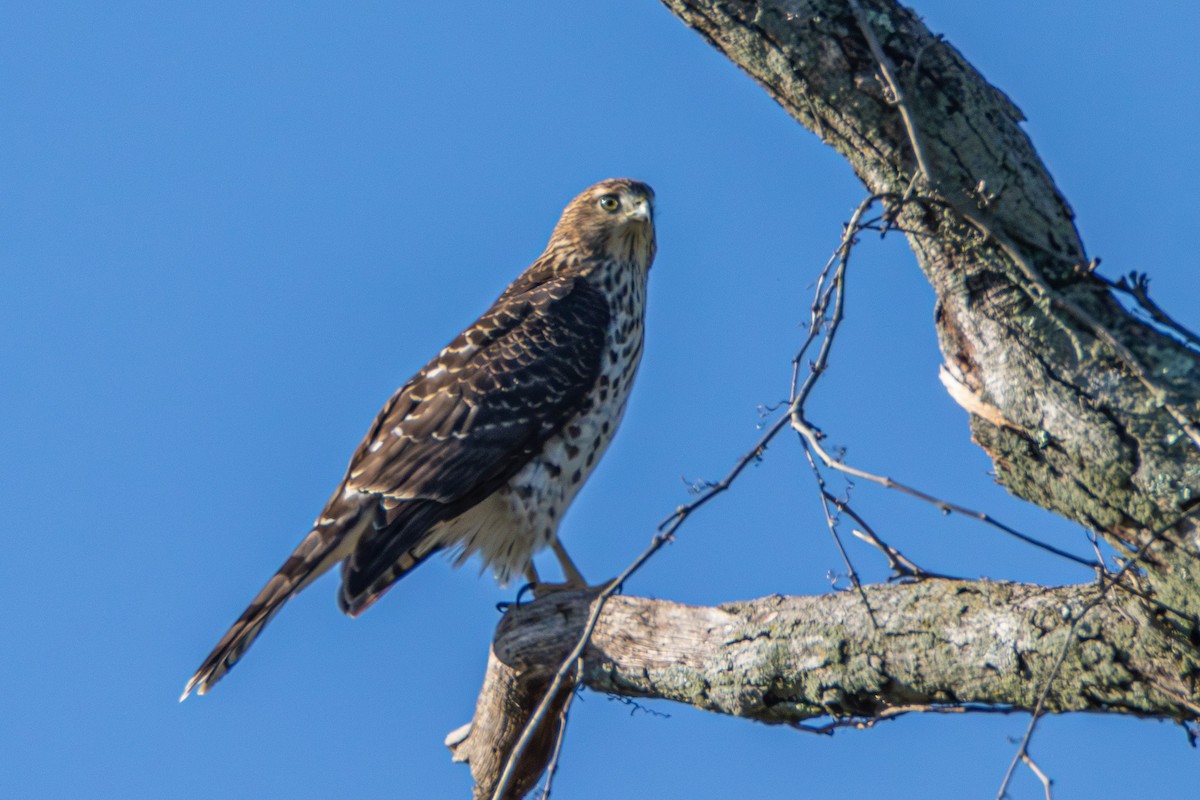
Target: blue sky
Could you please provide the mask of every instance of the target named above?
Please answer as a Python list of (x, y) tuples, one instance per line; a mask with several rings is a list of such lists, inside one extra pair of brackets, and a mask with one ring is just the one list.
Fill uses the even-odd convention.
[[(466, 797), (468, 771), (450, 763), (441, 738), (470, 717), (502, 591), (476, 570), (431, 561), (355, 622), (337, 613), (331, 576), (288, 605), (240, 666), (207, 697), (175, 703), (186, 677), (307, 529), (381, 402), (538, 254), (564, 202), (593, 181), (620, 174), (641, 178), (657, 189), (660, 254), (652, 275), (646, 359), (621, 434), (564, 523), (563, 538), (588, 577), (614, 575), (645, 546), (657, 521), (687, 497), (685, 481), (718, 478), (758, 436), (758, 407), (784, 397), (812, 279), (863, 192), (846, 166), (727, 61), (653, 1), (593, 3), (258, 4), (58, 3), (8, 5), (0, 15), (0, 312), (0, 482), (9, 546), (1, 565), (0, 795), (16, 798)], [(1076, 211), (1086, 246), (1108, 275), (1147, 270), (1156, 296), (1196, 328), (1193, 227), (1196, 211), (1200, 8), (1170, 3), (967, 4), (929, 0), (916, 9), (1025, 111), (1032, 139)], [(588, 693), (574, 709), (556, 797), (992, 797), (1027, 717), (911, 718), (824, 739), (659, 704), (660, 719)], [(812, 417), (857, 464), (979, 508), (1074, 552), (1089, 552), (1081, 530), (1010, 498), (987, 477), (988, 460), (968, 442), (966, 418), (938, 385), (931, 294), (900, 239), (863, 245), (853, 259), (846, 325)], [(697, 603), (826, 590), (840, 568), (795, 443), (784, 440), (636, 577), (628, 592)], [(1181, 796), (1193, 791), (1198, 757), (1177, 728), (1154, 722), (1078, 716), (1043, 720), (1031, 749), (1056, 782), (1056, 797)], [(860, 486), (854, 499), (878, 530), (924, 567), (960, 574), (1061, 583), (1088, 579), (1087, 572), (905, 499)], [(865, 577), (884, 578), (884, 565), (865, 548), (850, 546)], [(1011, 796), (1041, 797), (1041, 785), (1021, 770)]]

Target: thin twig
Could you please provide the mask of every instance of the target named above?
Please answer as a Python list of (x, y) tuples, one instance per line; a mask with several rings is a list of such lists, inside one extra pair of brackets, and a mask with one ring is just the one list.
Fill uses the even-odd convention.
[(1067, 632), (1066, 639), (1051, 670), (1050, 674), (1036, 703), (1029, 723), (1016, 752), (1005, 774), (1004, 778), (996, 796), (996, 800), (1003, 800), (1006, 794), (1017, 764), (1026, 756), (1028, 746), (1054, 681), (1064, 662), (1070, 647), (1073, 643), (1076, 629), (1081, 619), (1095, 606), (1095, 602), (1088, 606), (1078, 615), (1073, 618)]
[(1200, 622), (1194, 617), (1162, 603), (1156, 599), (1147, 598), (1144, 594), (1130, 587), (1121, 584), (1121, 578), (1147, 555), (1150, 547), (1159, 541), (1169, 532), (1185, 521), (1200, 513), (1200, 503), (1194, 503), (1172, 520), (1156, 529), (1121, 568), (1115, 573), (1111, 573), (1106, 570), (1099, 575), (1099, 583), (1103, 594), (1112, 586), (1116, 586), (1149, 600), (1157, 606), (1173, 613), (1194, 625)]
[[(813, 299), (810, 305), (810, 317), (806, 336), (792, 361), (793, 366), (789, 402), (794, 405), (797, 401), (800, 365), (809, 349), (826, 326), (835, 324), (833, 319), (827, 320), (825, 315), (829, 308), (829, 302), (834, 290), (833, 282), (828, 283), (831, 273), (836, 270), (843, 273), (849, 250), (853, 245), (858, 232), (863, 229), (862, 216), (877, 202), (883, 199), (883, 195), (871, 195), (860, 202), (849, 222), (844, 225), (843, 236), (838, 246), (817, 275)], [(815, 371), (816, 367), (810, 367), (810, 375)], [(839, 310), (835, 305), (835, 316)]]
[(855, 536), (880, 550), (884, 554), (895, 577), (901, 578), (908, 577), (919, 579), (935, 578), (946, 579), (960, 579), (953, 576), (929, 571), (916, 564), (899, 550), (883, 540), (865, 520), (846, 503), (837, 498), (830, 496), (831, 500), (840, 512), (849, 516), (862, 528), (853, 530)]
[(881, 722), (892, 720), (911, 713), (958, 714), (972, 713), (993, 714), (1019, 714), (1023, 710), (1013, 707), (977, 704), (972, 703), (942, 705), (926, 704), (916, 704), (886, 708), (871, 716), (854, 715), (835, 719), (828, 723), (817, 726), (799, 722), (790, 723), (790, 727), (803, 732), (828, 736), (843, 728), (869, 729)]
[(929, 167), (920, 139), (916, 134), (916, 125), (906, 101), (906, 97), (895, 77), (896, 71), (895, 67), (884, 52), (876, 36), (864, 11), (857, 0), (848, 0), (849, 5), (872, 53), (891, 92), (893, 101), (897, 107), (905, 125), (918, 167), (926, 182), (932, 184), (932, 172)]
[(1028, 544), (1094, 570), (1103, 570), (1103, 565), (1060, 549), (1010, 527), (988, 515), (933, 496), (888, 477), (867, 472), (851, 466), (831, 456), (820, 444), (820, 434), (797, 413), (792, 415), (792, 427), (805, 439), (807, 444), (826, 466), (848, 474), (909, 495), (932, 504), (945, 513), (953, 512), (976, 519)]
[(1017, 247), (1008, 237), (992, 228), (983, 218), (966, 209), (956, 208), (957, 212), (982, 233), (995, 241), (1024, 276), (1038, 290), (1034, 293), (1026, 286), (1026, 291), (1036, 300), (1041, 300), (1065, 310), (1114, 352), (1117, 358), (1150, 394), (1156, 406), (1164, 410), (1196, 446), (1200, 449), (1200, 429), (1180, 407), (1168, 401), (1168, 390), (1152, 377), (1149, 372), (1129, 348), (1119, 341), (1116, 336), (1077, 303), (1051, 288)]
[[(792, 414), (804, 405), (827, 365), (835, 334), (843, 314), (843, 292), (833, 290), (842, 278), (836, 277), (823, 298), (819, 286), (812, 310), (812, 322), (808, 336), (795, 360), (800, 360), (817, 335), (814, 331), (824, 318), (824, 312), (828, 307), (829, 297), (833, 296), (834, 306), (828, 324), (827, 334), (823, 339), (817, 357), (810, 366), (808, 376), (798, 390), (794, 387), (790, 398), (791, 406), (788, 414)], [(824, 280), (830, 269), (830, 264), (836, 262), (835, 276), (844, 276), (846, 265), (857, 236), (862, 217), (871, 206), (881, 198), (877, 195), (872, 195), (861, 202), (846, 225), (841, 242), (819, 277), (819, 282)]]
[(1100, 548), (1100, 540), (1098, 535), (1093, 529), (1086, 529), (1086, 536), (1092, 548), (1097, 561), (1101, 566), (1104, 572), (1109, 572), (1108, 568), (1104, 561), (1104, 557)]
[(1022, 761), (1031, 769), (1043, 785), (1045, 796), (1045, 800), (1052, 800), (1052, 785), (1053, 781), (1044, 773), (1026, 752), (1022, 757)]
[(1113, 290), (1127, 294), (1132, 297), (1145, 312), (1159, 325), (1173, 331), (1183, 339), (1182, 343), (1190, 345), (1194, 348), (1200, 347), (1200, 336), (1172, 318), (1156, 303), (1149, 297), (1149, 277), (1143, 273), (1133, 272), (1117, 281), (1106, 278), (1093, 270), (1088, 268), (1087, 273)]
[(575, 681), (576, 689), (571, 692), (559, 713), (560, 723), (551, 758), (547, 767), (545, 780), (541, 800), (549, 800), (553, 781), (558, 765), (567, 727), (570, 707), (574, 699), (580, 690), (579, 685), (583, 665), (579, 663), (576, 670)]
[[(793, 362), (793, 372), (791, 402), (793, 409), (803, 403), (816, 380), (825, 370), (833, 342), (844, 316), (846, 272), (851, 251), (861, 224), (861, 217), (874, 202), (875, 198), (866, 198), (859, 206), (844, 230), (842, 241), (818, 278), (812, 309), (809, 335)], [(809, 462), (817, 482), (827, 527), (846, 568), (850, 581), (862, 600), (873, 626), (879, 627), (856, 569), (844, 547), (837, 529), (835, 515), (831, 512), (823, 479), (816, 463), (809, 455)], [(798, 392), (796, 388), (796, 367), (814, 338), (828, 307), (832, 295), (833, 309), (825, 325), (825, 334), (818, 357), (809, 368), (810, 381), (806, 381), (805, 388)], [(823, 286), (829, 271), (829, 265), (836, 259), (836, 265), (827, 290)]]
[(860, 596), (873, 627), (878, 630), (879, 626), (858, 574), (851, 560), (844, 547), (837, 529), (837, 522), (834, 515), (830, 510), (830, 500), (832, 496), (827, 490), (818, 466), (810, 453), (806, 450), (809, 463), (814, 475), (821, 498), (821, 504), (828, 529), (846, 568), (853, 587)]

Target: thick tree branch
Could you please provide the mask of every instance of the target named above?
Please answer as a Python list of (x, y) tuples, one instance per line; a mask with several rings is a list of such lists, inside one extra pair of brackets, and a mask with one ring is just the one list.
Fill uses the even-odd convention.
[[(1096, 602), (1101, 589), (1094, 585), (1053, 588), (1000, 582), (931, 580), (907, 585), (864, 587), (877, 627), (856, 591), (813, 597), (772, 597), (709, 608), (634, 597), (613, 597), (606, 602), (585, 654), (582, 682), (593, 690), (625, 696), (659, 698), (772, 724), (796, 724), (816, 717), (853, 718), (866, 722), (910, 711), (958, 709), (1032, 711), (1045, 690), (1045, 712), (1103, 711), (1182, 721), (1200, 719), (1200, 693), (1190, 676), (1194, 654), (1168, 638), (1144, 635), (1143, 613), (1135, 602)], [(513, 745), (521, 723), (493, 715), (491, 708), (529, 709), (528, 687), (543, 685), (577, 641), (595, 595), (575, 592), (555, 594), (511, 610), (497, 629), (486, 685), (472, 728), (452, 746), (458, 759), (471, 761), (480, 797), (490, 796), (501, 754)], [(529, 754), (524, 771), (535, 779), (542, 765)], [(1053, 681), (1048, 680), (1060, 656), (1063, 660)], [(1078, 639), (1062, 656), (1068, 635)], [(549, 758), (549, 732), (540, 757)]]
[[(971, 413), (974, 438), (993, 458), (999, 480), (1015, 493), (1100, 533), (1125, 553), (1139, 548), (1153, 531), (1178, 519), (1182, 506), (1200, 495), (1200, 450), (1191, 439), (1200, 416), (1200, 355), (1129, 314), (1091, 272), (1069, 208), (1019, 124), (1024, 118), (1010, 100), (987, 82), (948, 44), (929, 32), (914, 13), (889, 0), (855, 0), (861, 14), (846, 0), (663, 0), (667, 7), (760, 83), (795, 118), (844, 155), (871, 193), (921, 199), (896, 208), (897, 217), (938, 297), (936, 324), (945, 361), (943, 380), (956, 400)], [(1192, 636), (1200, 613), (1200, 528), (1189, 520), (1156, 543), (1147, 555), (1148, 581), (1164, 603), (1185, 613), (1171, 623)], [(888, 63), (886, 72), (866, 33), (872, 33)]]

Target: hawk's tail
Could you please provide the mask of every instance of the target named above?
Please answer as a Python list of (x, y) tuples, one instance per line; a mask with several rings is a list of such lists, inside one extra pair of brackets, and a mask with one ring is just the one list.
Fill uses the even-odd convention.
[(222, 638), (187, 684), (180, 699), (186, 699), (193, 690), (202, 696), (232, 668), (259, 635), (264, 627), (288, 600), (343, 558), (361, 531), (361, 518), (371, 519), (368, 514), (347, 520), (348, 525), (337, 522), (318, 526), (310, 532)]

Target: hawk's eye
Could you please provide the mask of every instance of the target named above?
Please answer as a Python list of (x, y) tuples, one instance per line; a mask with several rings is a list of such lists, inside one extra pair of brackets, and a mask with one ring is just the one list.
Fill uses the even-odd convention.
[(598, 202), (599, 206), (605, 211), (611, 213), (617, 211), (620, 206), (620, 200), (614, 195), (609, 194), (601, 197)]

